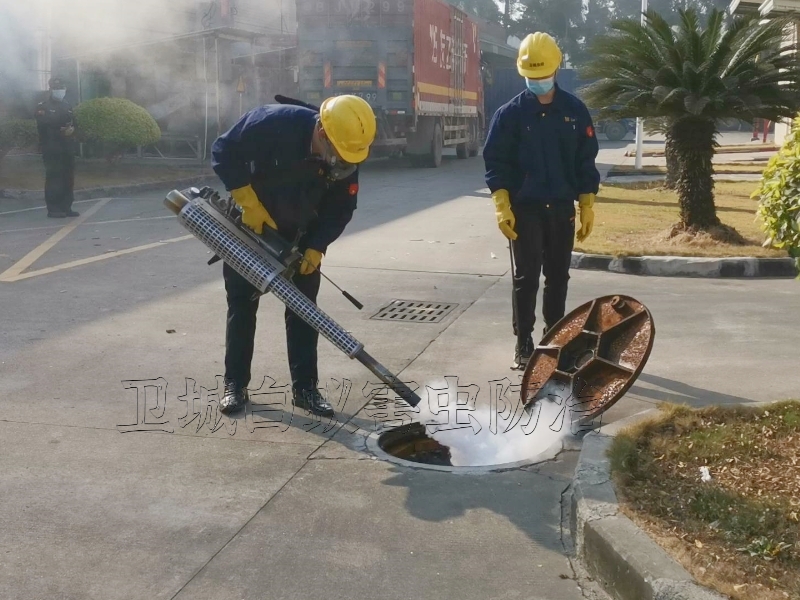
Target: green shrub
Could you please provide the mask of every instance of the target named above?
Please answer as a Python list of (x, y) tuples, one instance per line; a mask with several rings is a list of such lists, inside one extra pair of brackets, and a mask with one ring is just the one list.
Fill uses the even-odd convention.
[(798, 269), (800, 269), (800, 116), (793, 121), (792, 130), (778, 153), (772, 157), (763, 173), (759, 187), (751, 197), (759, 199), (758, 215), (764, 223), (763, 227), (768, 237), (764, 245), (784, 249), (795, 259)]
[(158, 124), (145, 109), (124, 98), (97, 98), (80, 104), (74, 109), (75, 120), (81, 140), (99, 144), (109, 158), (118, 157), (128, 148), (153, 144), (159, 141), (161, 134)]
[(38, 140), (38, 132), (35, 120), (26, 120), (17, 119), (0, 122), (0, 160), (11, 150), (17, 148), (26, 148), (34, 146)]

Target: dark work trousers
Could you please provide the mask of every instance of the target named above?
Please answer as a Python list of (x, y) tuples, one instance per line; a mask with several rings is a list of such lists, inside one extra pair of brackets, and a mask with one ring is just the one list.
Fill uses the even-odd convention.
[(48, 211), (54, 213), (67, 212), (71, 210), (74, 199), (73, 193), (74, 185), (75, 157), (71, 151), (66, 151), (47, 152), (42, 155), (45, 168), (45, 199)]
[[(226, 338), (225, 377), (245, 388), (250, 383), (256, 324), (256, 315), (259, 304), (256, 289), (232, 268), (224, 263), (223, 270), (228, 305)], [(318, 381), (317, 360), (317, 352), (318, 332), (286, 307), (285, 320), (288, 359), (293, 387), (297, 389), (307, 389), (316, 387)], [(315, 302), (320, 286), (320, 275), (318, 270), (308, 275), (296, 274), (292, 281), (304, 295)]]
[(532, 334), (535, 322), (535, 312), (540, 275), (543, 271), (545, 280), (542, 301), (542, 311), (546, 327), (550, 328), (564, 316), (575, 230), (575, 209), (571, 204), (562, 202), (562, 206), (546, 205), (540, 207), (514, 210), (516, 223), (514, 228), (518, 236), (516, 240), (512, 241), (515, 263), (514, 267), (513, 296), (517, 313), (512, 322), (515, 336), (522, 340)]

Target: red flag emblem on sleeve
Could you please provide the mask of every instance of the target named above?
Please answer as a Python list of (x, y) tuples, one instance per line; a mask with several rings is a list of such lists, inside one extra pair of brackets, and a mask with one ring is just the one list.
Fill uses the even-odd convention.
[(588, 126), (586, 129), (586, 135), (590, 138), (594, 137), (594, 130), (592, 126)]
[(349, 193), (351, 196), (355, 196), (357, 194), (358, 190), (358, 184), (356, 183), (351, 183), (349, 187)]

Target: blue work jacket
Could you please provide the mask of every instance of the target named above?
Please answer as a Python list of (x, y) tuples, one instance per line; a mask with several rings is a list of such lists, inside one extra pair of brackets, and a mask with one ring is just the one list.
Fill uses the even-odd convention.
[(212, 145), (212, 167), (228, 191), (252, 185), (258, 197), (278, 226), (278, 231), (291, 242), (299, 236), (301, 245), (325, 253), (329, 245), (340, 236), (351, 219), (357, 204), (358, 170), (344, 180), (332, 181), (327, 177), (328, 167), (311, 153), (312, 134), (318, 119), (318, 112), (310, 108), (288, 104), (275, 104), (258, 107), (248, 112)]
[(542, 105), (536, 95), (526, 90), (498, 109), (491, 122), (483, 152), (486, 170), (485, 180), (491, 192), (501, 189), (508, 190), (512, 206), (517, 208), (549, 206), (563, 206), (574, 210), (574, 203), (582, 193), (598, 193), (600, 176), (595, 163), (599, 148), (592, 120), (587, 108), (578, 98), (557, 86), (552, 104)]

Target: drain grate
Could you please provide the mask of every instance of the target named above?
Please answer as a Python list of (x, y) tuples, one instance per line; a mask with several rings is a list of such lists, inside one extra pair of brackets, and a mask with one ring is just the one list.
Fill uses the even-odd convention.
[(422, 323), (436, 323), (442, 321), (458, 304), (454, 303), (423, 301), (395, 300), (378, 310), (370, 319)]

